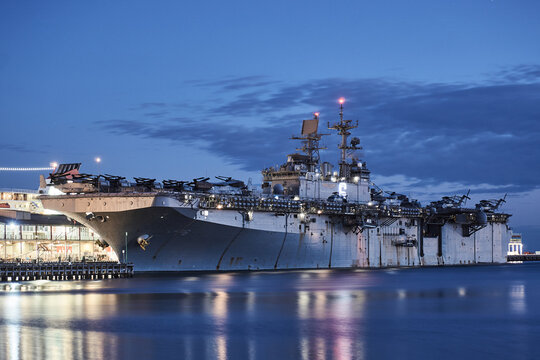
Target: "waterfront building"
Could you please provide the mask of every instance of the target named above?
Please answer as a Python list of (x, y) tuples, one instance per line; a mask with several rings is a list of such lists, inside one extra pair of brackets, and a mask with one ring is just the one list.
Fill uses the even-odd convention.
[(99, 235), (90, 229), (56, 212), (44, 209), (37, 196), (39, 195), (38, 191), (19, 189), (0, 189), (0, 261), (80, 261), (84, 260), (107, 261), (118, 261), (117, 257), (113, 250), (102, 240)]
[(508, 245), (508, 250), (507, 255), (522, 255), (523, 253), (522, 234), (518, 233), (514, 233), (511, 237), (510, 241)]

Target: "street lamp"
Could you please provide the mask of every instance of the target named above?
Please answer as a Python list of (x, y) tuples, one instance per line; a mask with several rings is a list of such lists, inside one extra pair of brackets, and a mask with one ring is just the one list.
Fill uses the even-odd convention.
[(97, 172), (99, 175), (100, 171), (100, 164), (102, 160), (100, 156), (96, 156), (94, 160), (95, 160), (97, 169)]

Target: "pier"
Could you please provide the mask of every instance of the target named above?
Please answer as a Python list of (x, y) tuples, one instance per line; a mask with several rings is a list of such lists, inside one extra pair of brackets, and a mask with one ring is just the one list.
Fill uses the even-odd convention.
[(540, 261), (540, 254), (521, 254), (519, 255), (507, 255), (507, 260), (508, 262), (515, 261)]
[(0, 282), (20, 281), (41, 280), (52, 280), (56, 281), (77, 280), (92, 280), (112, 278), (128, 278), (133, 276), (133, 264), (129, 263), (105, 262), (44, 262), (38, 263), (22, 262), (20, 263), (0, 263)]

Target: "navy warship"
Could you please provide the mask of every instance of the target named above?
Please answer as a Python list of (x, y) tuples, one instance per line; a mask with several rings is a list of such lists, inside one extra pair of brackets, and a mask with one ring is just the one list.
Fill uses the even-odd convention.
[(340, 99), (339, 120), (327, 126), (339, 136), (339, 161), (335, 170), (332, 164), (320, 161), (320, 140), (325, 134), (319, 133), (319, 114), (315, 112), (312, 119), (303, 121), (301, 134), (291, 138), (302, 143), (296, 152), (289, 155), (284, 165), (263, 169), (261, 188), (252, 188), (240, 180), (219, 176), (212, 182), (206, 177), (190, 181), (164, 180), (160, 183), (152, 178), (136, 178), (131, 182), (120, 176), (83, 174), (79, 172), (80, 164), (63, 164), (46, 180), (42, 178), (42, 194), (40, 198), (45, 208), (56, 210), (94, 230), (113, 248), (120, 258), (133, 263), (136, 271), (218, 271), (439, 266), (506, 262), (506, 249), (512, 233), (507, 224), (511, 215), (498, 211), (505, 200), (483, 200), (471, 207), (465, 207), (468, 195), (444, 197), (425, 206), (404, 195), (384, 191), (372, 182), (366, 162), (359, 159), (360, 139), (350, 134), (359, 123), (344, 119), (343, 112), (344, 99)]

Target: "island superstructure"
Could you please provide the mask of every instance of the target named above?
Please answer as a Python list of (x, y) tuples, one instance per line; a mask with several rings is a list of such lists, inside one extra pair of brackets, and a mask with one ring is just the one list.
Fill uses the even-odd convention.
[(301, 135), (291, 137), (301, 142), (300, 152), (289, 154), (284, 165), (264, 169), (261, 189), (251, 189), (241, 181), (226, 177), (217, 177), (221, 182), (214, 183), (208, 178), (198, 178), (191, 181), (163, 180), (162, 184), (151, 178), (135, 178), (134, 184), (119, 176), (80, 174), (78, 164), (66, 164), (51, 175), (48, 185), (62, 191), (62, 195), (41, 195), (41, 200), (45, 207), (61, 212), (96, 231), (115, 251), (134, 263), (135, 271), (207, 271), (352, 268), (451, 265), (506, 262), (506, 249), (512, 233), (507, 224), (510, 215), (497, 211), (504, 200), (484, 200), (472, 207), (465, 207), (468, 195), (447, 197), (423, 207), (418, 202), (400, 194), (384, 192), (371, 181), (367, 163), (359, 158), (360, 138), (350, 136), (359, 123), (344, 119), (343, 110), (344, 99), (340, 99), (339, 121), (328, 125), (329, 130), (335, 130), (340, 138), (338, 166), (335, 170), (329, 162), (320, 162), (320, 140), (324, 134), (318, 132), (319, 114), (303, 122)]

